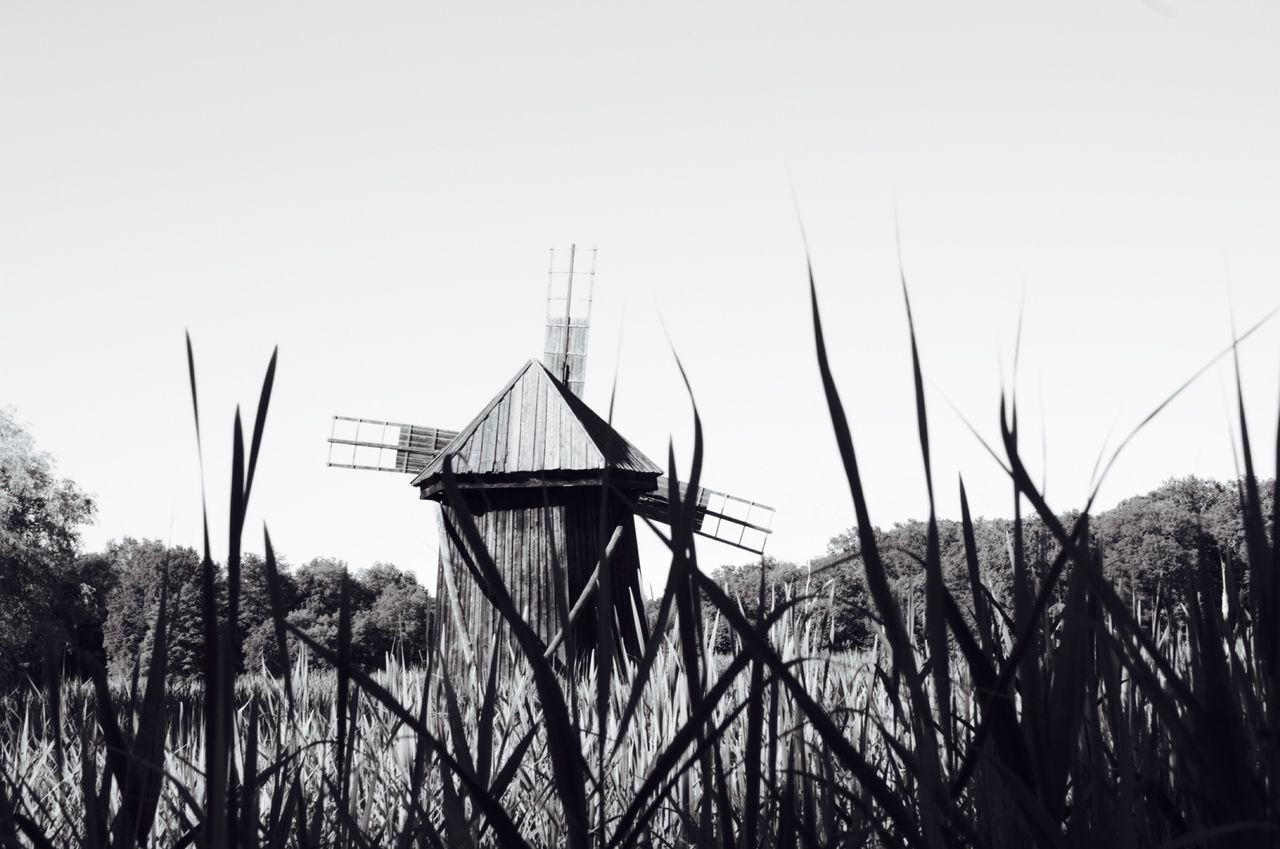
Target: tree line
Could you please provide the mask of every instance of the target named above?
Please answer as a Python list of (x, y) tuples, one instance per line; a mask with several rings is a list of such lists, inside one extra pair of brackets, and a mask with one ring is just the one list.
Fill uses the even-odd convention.
[[(46, 643), (59, 647), (57, 660), (69, 675), (84, 674), (85, 656), (95, 657), (112, 675), (130, 676), (136, 664), (145, 670), (167, 575), (168, 668), (176, 677), (200, 675), (205, 646), (201, 556), (187, 546), (167, 546), (158, 540), (126, 538), (110, 542), (104, 551), (78, 555), (38, 575), (28, 572), (21, 595), (6, 586), (0, 592), (0, 605), (20, 612), (21, 626), (0, 633), (0, 657), (5, 658), (0, 680), (10, 685), (26, 677), (39, 681), (46, 659)], [(336, 648), (343, 576), (349, 577), (353, 661), (366, 668), (380, 667), (389, 652), (416, 663), (426, 654), (432, 619), (432, 597), (411, 573), (382, 562), (351, 574), (345, 562), (320, 556), (296, 567), (277, 561), (282, 599), (287, 618), (320, 643)], [(241, 558), (241, 594), (239, 624), (240, 672), (281, 673), (286, 659), (280, 657), (273, 628), (264, 560), (247, 552)], [(219, 604), (226, 605), (225, 570), (218, 568), (216, 582)], [(290, 651), (296, 655), (296, 643), (290, 638)], [(8, 559), (0, 555), (7, 572)]]
[[(126, 675), (149, 654), (164, 574), (168, 577), (169, 668), (176, 675), (198, 674), (204, 646), (200, 556), (191, 548), (129, 538), (110, 543), (103, 552), (81, 553), (78, 531), (94, 517), (94, 502), (71, 481), (56, 477), (52, 461), (8, 412), (0, 408), (0, 689), (39, 677), (48, 663), (61, 663), (69, 674), (78, 674), (84, 657), (95, 657), (116, 674)], [(1102, 553), (1105, 573), (1133, 604), (1142, 621), (1179, 619), (1190, 567), (1205, 558), (1219, 568), (1220, 577), (1239, 581), (1244, 594), (1244, 533), (1236, 484), (1188, 478), (1175, 480), (1091, 518), (1091, 541)], [(717, 570), (714, 575), (754, 620), (760, 616), (758, 600), (761, 573), (768, 589), (766, 608), (778, 597), (806, 596), (809, 601), (797, 609), (824, 646), (834, 649), (866, 648), (875, 637), (876, 626), (859, 557), (856, 528), (832, 537), (825, 551), (801, 564), (766, 558)], [(354, 661), (366, 667), (377, 667), (389, 651), (400, 651), (412, 662), (427, 653), (434, 615), (433, 598), (412, 574), (380, 562), (349, 577)], [(321, 557), (293, 567), (280, 563), (282, 600), (288, 619), (321, 643), (335, 645), (345, 562)], [(241, 671), (278, 673), (289, 659), (277, 656), (263, 559), (254, 554), (243, 555), (239, 629)], [(907, 608), (920, 609), (927, 524), (913, 520), (874, 532), (894, 590)], [(1011, 592), (1010, 544), (1014, 526), (1010, 520), (978, 518), (971, 523), (982, 581), (996, 610), (1007, 610)], [(967, 598), (968, 570), (961, 522), (940, 519), (938, 528), (945, 583), (956, 598)], [(1034, 517), (1024, 521), (1022, 537), (1033, 580), (1059, 553), (1042, 522)], [(1273, 515), (1270, 486), (1264, 486), (1267, 516)], [(727, 634), (720, 633), (720, 648), (727, 648)], [(218, 589), (225, 604), (221, 572)]]
[[(130, 675), (136, 662), (146, 668), (164, 580), (167, 575), (168, 665), (175, 676), (199, 674), (204, 647), (201, 556), (193, 549), (152, 540), (127, 538), (109, 543), (102, 552), (82, 553), (79, 532), (95, 516), (95, 502), (72, 481), (56, 476), (51, 456), (40, 450), (10, 412), (0, 407), (0, 691), (39, 679), (49, 663), (60, 663), (69, 675), (83, 674), (86, 657), (105, 663), (112, 674)], [(388, 652), (399, 652), (412, 662), (426, 653), (432, 618), (432, 597), (413, 575), (383, 562), (349, 575), (353, 660), (365, 667), (379, 666)], [(320, 557), (294, 567), (279, 561), (283, 605), (288, 618), (321, 644), (336, 645), (343, 575), (349, 570), (343, 561)], [(242, 556), (239, 628), (241, 671), (281, 672), (285, 660), (277, 655), (263, 558), (248, 552)], [(225, 575), (218, 569), (219, 603), (226, 604)]]
[[(1219, 590), (1223, 579), (1235, 581), (1245, 599), (1248, 593), (1244, 531), (1238, 484), (1191, 477), (1169, 480), (1152, 492), (1130, 498), (1090, 518), (1090, 541), (1101, 553), (1104, 572), (1143, 623), (1176, 623), (1184, 619), (1191, 569), (1203, 559), (1216, 569)], [(812, 619), (820, 644), (835, 649), (867, 648), (875, 638), (876, 624), (866, 585), (855, 526), (831, 538), (825, 552), (801, 564), (768, 558), (717, 570), (712, 577), (739, 599), (752, 621), (759, 621), (759, 583), (762, 570), (770, 592), (764, 605), (767, 610), (779, 593), (810, 598), (801, 615)], [(924, 574), (922, 565), (927, 541), (928, 523), (914, 520), (873, 532), (896, 596), (908, 610), (923, 610)], [(981, 517), (971, 521), (981, 580), (995, 609), (1011, 614), (1013, 520)], [(944, 583), (955, 598), (968, 598), (968, 569), (961, 521), (937, 520)], [(1023, 520), (1022, 541), (1032, 580), (1038, 582), (1060, 552), (1040, 517), (1034, 515)], [(1273, 482), (1260, 486), (1269, 533), (1274, 533)], [(728, 650), (728, 634), (717, 634), (717, 647)], [(1061, 517), (1069, 528), (1078, 516), (1067, 514)]]

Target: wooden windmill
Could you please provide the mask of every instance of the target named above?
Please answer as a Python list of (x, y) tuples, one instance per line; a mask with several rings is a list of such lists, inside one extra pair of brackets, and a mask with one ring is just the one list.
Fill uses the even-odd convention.
[[(656, 465), (582, 401), (596, 252), (590, 251), (588, 268), (572, 245), (567, 252), (553, 250), (549, 275), (545, 347), (542, 361), (529, 360), (461, 431), (335, 415), (329, 445), (329, 466), (409, 473), (422, 498), (440, 502), (440, 562), (436, 596), (443, 609), (437, 639), (446, 661), (455, 670), (471, 663), (474, 641), (490, 642), (500, 618), (467, 564), (457, 515), (444, 497), (444, 464), (446, 456), (484, 543), (516, 607), (534, 631), (550, 646), (572, 646), (577, 657), (589, 653), (596, 645), (596, 569), (605, 560), (610, 571), (616, 638), (629, 653), (640, 652), (647, 637), (634, 518), (638, 514), (660, 523), (667, 520), (670, 481)], [(713, 490), (677, 485), (682, 498), (697, 498), (696, 533), (759, 555), (772, 524), (773, 508)], [(561, 633), (565, 618), (572, 624), (568, 634)]]

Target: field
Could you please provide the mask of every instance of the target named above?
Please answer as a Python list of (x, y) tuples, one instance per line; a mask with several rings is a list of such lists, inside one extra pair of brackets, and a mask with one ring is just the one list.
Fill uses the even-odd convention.
[[(806, 612), (825, 603), (820, 574), (807, 594), (757, 589), (768, 615), (757, 624), (698, 567), (691, 505), (672, 497), (671, 567), (653, 640), (642, 658), (628, 658), (606, 643), (585, 669), (559, 662), (524, 624), (481, 549), (474, 563), (517, 648), (515, 673), (500, 682), (496, 655), (509, 641), (481, 645), (476, 664), (454, 681), (432, 666), (366, 675), (349, 663), (350, 619), (343, 615), (336, 651), (312, 642), (288, 676), (231, 680), (231, 653), (216, 635), (235, 631), (239, 543), (273, 379), (270, 367), (248, 447), (237, 432), (226, 619), (216, 613), (211, 560), (206, 553), (206, 629), (216, 647), (197, 683), (170, 681), (161, 650), (136, 682), (111, 681), (98, 669), (89, 682), (65, 682), (7, 701), (0, 722), (0, 845), (45, 846), (756, 846), (1275, 846), (1280, 839), (1280, 677), (1280, 558), (1274, 515), (1266, 515), (1242, 414), (1239, 438), (1245, 465), (1239, 491), (1249, 569), (1240, 584), (1207, 547), (1188, 577), (1194, 591), (1177, 617), (1141, 619), (1102, 576), (1102, 552), (1089, 535), (1089, 510), (1065, 524), (1032, 483), (1019, 456), (1016, 406), (1005, 408), (999, 457), (1018, 493), (1008, 555), (1015, 593), (1007, 610), (983, 588), (967, 505), (963, 511), (970, 582), (967, 597), (955, 598), (943, 582), (935, 531), (920, 565), (925, 585), (920, 597), (896, 598), (885, 577), (843, 407), (828, 368), (815, 296), (817, 356), (854, 508), (879, 637), (869, 654), (823, 655)], [(1026, 510), (1046, 523), (1059, 548), (1051, 562), (1033, 565), (1023, 550), (1020, 521)], [(704, 602), (733, 630), (731, 653), (713, 654)], [(919, 359), (914, 362), (920, 440), (927, 478), (931, 464)], [(277, 638), (310, 641), (277, 616)], [(455, 487), (449, 494), (467, 532), (465, 505)], [(702, 448), (699, 434), (689, 478), (696, 485)]]

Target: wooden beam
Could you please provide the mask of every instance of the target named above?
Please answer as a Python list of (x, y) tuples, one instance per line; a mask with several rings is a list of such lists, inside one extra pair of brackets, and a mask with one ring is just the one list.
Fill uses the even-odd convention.
[[(624, 525), (616, 526), (607, 544), (602, 557), (589, 577), (578, 599), (568, 614), (567, 627), (571, 629), (597, 589), (601, 569), (607, 565), (613, 554), (622, 536)], [(549, 643), (543, 657), (549, 660), (564, 640), (564, 632), (562, 628)]]

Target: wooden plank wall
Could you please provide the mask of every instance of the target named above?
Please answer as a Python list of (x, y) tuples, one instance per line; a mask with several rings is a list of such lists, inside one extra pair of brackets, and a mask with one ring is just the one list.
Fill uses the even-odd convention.
[[(545, 644), (559, 634), (563, 620), (580, 595), (602, 552), (601, 526), (605, 522), (604, 540), (620, 522), (625, 530), (610, 562), (613, 591), (611, 599), (617, 638), (633, 655), (642, 649), (646, 634), (633, 516), (613, 501), (602, 514), (599, 487), (580, 487), (545, 493), (551, 503), (543, 506), (543, 490), (520, 492), (502, 505), (473, 516), (477, 529), (518, 611)], [(452, 676), (486, 675), (489, 648), (495, 645), (504, 656), (500, 667), (510, 670), (510, 657), (520, 652), (503, 624), (505, 639), (495, 641), (502, 619), (471, 572), (448, 530), (451, 525), (460, 540), (462, 534), (451, 506), (441, 506), (441, 546), (437, 596), (441, 604), (437, 641)], [(593, 596), (558, 653), (562, 660), (586, 658), (595, 648), (598, 614)]]
[[(558, 379), (563, 381), (574, 395), (581, 397), (584, 385), (589, 327), (587, 318), (572, 318), (567, 328), (564, 317), (548, 318), (546, 328), (543, 361), (549, 371)], [(568, 360), (568, 372), (566, 377), (565, 366)]]
[[(550, 471), (601, 471), (608, 467), (627, 473), (660, 475), (661, 469), (628, 442), (578, 398), (557, 383), (541, 365), (531, 360), (463, 431), (448, 445), (456, 475), (499, 474), (538, 474)], [(426, 466), (419, 484), (430, 484), (438, 477), (443, 460), (437, 459)]]
[(560, 470), (602, 469), (607, 463), (588, 433), (578, 421), (545, 371), (536, 364), (530, 364), (526, 372), (491, 405), (466, 437), (453, 447), (455, 472), (459, 474), (506, 474)]

